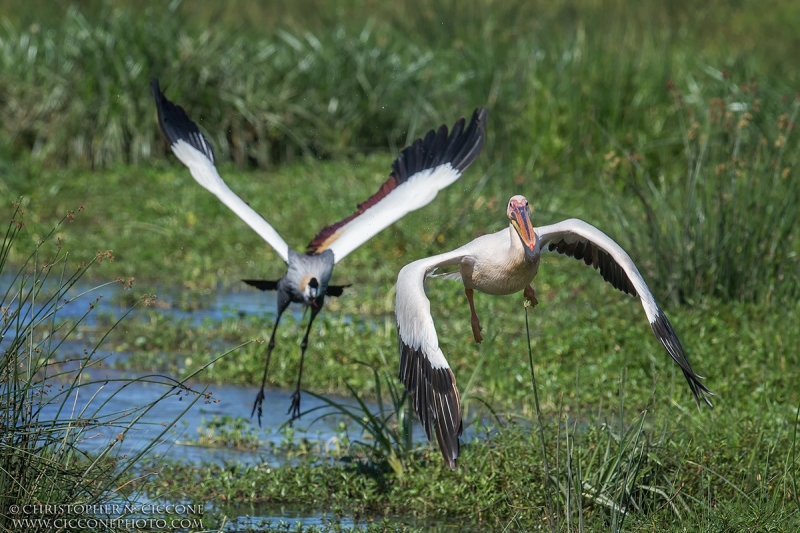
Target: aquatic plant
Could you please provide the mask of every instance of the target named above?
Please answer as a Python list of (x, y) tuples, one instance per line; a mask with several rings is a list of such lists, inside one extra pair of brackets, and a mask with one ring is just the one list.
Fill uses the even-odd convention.
[[(374, 380), (374, 391), (378, 411), (372, 411), (363, 398), (364, 395), (346, 383), (352, 399), (356, 401), (356, 406), (351, 406), (312, 392), (307, 392), (326, 404), (304, 412), (303, 416), (326, 407), (331, 408), (314, 421), (331, 416), (342, 416), (362, 429), (362, 435), (353, 438), (346, 436), (351, 450), (344, 450), (346, 456), (349, 451), (352, 455), (347, 460), (358, 462), (364, 461), (370, 466), (379, 470), (387, 466), (399, 477), (403, 476), (406, 461), (420, 448), (412, 441), (413, 419), (413, 412), (407, 404), (407, 394), (392, 374), (379, 371), (375, 366), (359, 362), (355, 364), (366, 366), (371, 370)], [(388, 402), (384, 404), (384, 397), (381, 380), (388, 392)]]
[[(71, 260), (61, 236), (66, 227), (78, 214), (70, 211), (48, 234), (41, 237), (25, 234), (24, 212), (20, 202), (15, 202), (11, 219), (0, 246), (0, 274), (7, 284), (0, 295), (0, 349), (4, 350), (0, 363), (0, 530), (14, 530), (12, 520), (27, 517), (14, 514), (10, 507), (44, 503), (81, 505), (104, 504), (127, 499), (138, 487), (132, 478), (137, 462), (168, 430), (174, 421), (158, 428), (150, 443), (129, 454), (120, 452), (123, 441), (143, 425), (142, 417), (164, 399), (178, 395), (189, 395), (185, 410), (203, 397), (185, 386), (184, 382), (156, 375), (93, 381), (90, 376), (105, 359), (97, 353), (106, 335), (76, 356), (67, 348), (102, 296), (98, 295), (75, 320), (64, 317), (66, 307), (87, 294), (70, 292), (81, 278), (98, 262), (113, 260), (111, 251), (98, 252), (93, 258), (78, 264)], [(127, 393), (127, 387), (142, 383), (162, 386), (164, 391), (158, 399), (121, 413), (111, 408), (115, 396)], [(9, 269), (8, 258), (14, 245), (27, 250), (27, 258), (19, 269)], [(91, 454), (81, 445), (109, 434), (107, 443)], [(96, 292), (112, 283), (122, 283), (128, 289), (133, 280), (117, 281), (99, 285), (87, 292)], [(130, 313), (131, 308), (109, 327), (107, 334)], [(112, 386), (111, 395), (102, 400), (99, 391)], [(145, 295), (138, 305), (145, 305), (151, 299)]]

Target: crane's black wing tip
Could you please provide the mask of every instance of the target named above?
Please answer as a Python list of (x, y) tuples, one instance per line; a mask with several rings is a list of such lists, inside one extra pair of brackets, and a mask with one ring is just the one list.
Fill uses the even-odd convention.
[(246, 279), (241, 280), (249, 285), (250, 285), (263, 291), (270, 291), (277, 290), (278, 286), (279, 280), (264, 280)]
[(448, 164), (461, 175), (474, 161), (480, 153), (484, 145), (489, 113), (488, 109), (480, 107), (474, 110), (469, 125), (465, 127), (465, 116), (458, 119), (448, 133), (447, 125), (443, 124), (437, 129), (430, 130), (424, 137), (416, 139), (413, 143), (404, 149), (392, 165), (393, 171), (389, 178), (395, 181), (395, 187), (420, 172)]
[(473, 114), (471, 122), (475, 122), (481, 125), (484, 131), (488, 125), (489, 111), (486, 107), (480, 107), (476, 108)]
[(398, 187), (420, 172), (447, 165), (460, 176), (474, 161), (483, 149), (488, 113), (487, 108), (477, 108), (473, 113), (469, 127), (464, 128), (465, 118), (457, 120), (449, 134), (447, 126), (443, 124), (437, 129), (432, 129), (423, 137), (416, 139), (408, 146), (404, 148), (392, 164), (392, 171), (388, 178), (374, 194), (365, 201), (358, 204), (356, 212), (345, 218), (322, 229), (307, 246), (307, 253), (313, 255), (323, 252), (337, 239), (339, 230), (389, 195)]
[(156, 101), (158, 103), (164, 95), (163, 96), (163, 92), (161, 92), (158, 78), (153, 77), (150, 83), (150, 90), (153, 97)]
[(351, 286), (351, 284), (344, 285), (328, 285), (326, 291), (326, 296), (336, 297), (340, 297), (343, 293), (344, 289)]
[(213, 165), (215, 160), (213, 148), (200, 131), (196, 123), (191, 120), (183, 107), (170, 101), (160, 89), (158, 78), (153, 78), (150, 84), (150, 90), (155, 102), (158, 116), (159, 126), (174, 150), (177, 141), (184, 141), (205, 155)]

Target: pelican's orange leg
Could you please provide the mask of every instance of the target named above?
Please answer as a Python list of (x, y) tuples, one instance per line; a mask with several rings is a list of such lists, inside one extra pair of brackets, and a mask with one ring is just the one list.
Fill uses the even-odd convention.
[(474, 293), (473, 289), (465, 289), (465, 293), (467, 297), (470, 306), (471, 314), (471, 324), (474, 338), (477, 343), (481, 343), (483, 339), (480, 333), (481, 329), (480, 323), (475, 310), (473, 298)]

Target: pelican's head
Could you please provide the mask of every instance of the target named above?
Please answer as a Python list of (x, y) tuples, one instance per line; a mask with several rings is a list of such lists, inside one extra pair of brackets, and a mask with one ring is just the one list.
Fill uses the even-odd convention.
[(510, 200), (508, 205), (507, 214), (511, 224), (518, 234), (527, 251), (532, 253), (534, 250), (536, 239), (534, 230), (530, 220), (531, 210), (529, 203), (525, 197), (521, 195), (515, 195)]
[(317, 278), (312, 277), (309, 281), (305, 288), (303, 292), (304, 299), (307, 304), (316, 305), (315, 299), (317, 299), (319, 292), (319, 283)]

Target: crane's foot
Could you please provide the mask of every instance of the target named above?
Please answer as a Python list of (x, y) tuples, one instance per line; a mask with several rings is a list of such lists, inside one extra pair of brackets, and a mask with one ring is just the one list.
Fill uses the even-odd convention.
[(534, 289), (530, 285), (524, 288), (524, 297), (531, 303), (531, 307), (535, 307), (539, 303), (535, 295)]
[(261, 428), (262, 407), (263, 401), (265, 397), (263, 386), (258, 393), (251, 412), (251, 419), (257, 410), (257, 418), (259, 426)]
[(472, 330), (475, 342), (480, 344), (483, 339), (480, 332), (481, 332), (482, 328), (477, 317), (474, 317), (471, 322)]
[(300, 390), (298, 389), (292, 394), (291, 398), (292, 402), (290, 408), (286, 413), (291, 415), (289, 422), (290, 428), (294, 421), (300, 417), (300, 403), (301, 399)]

